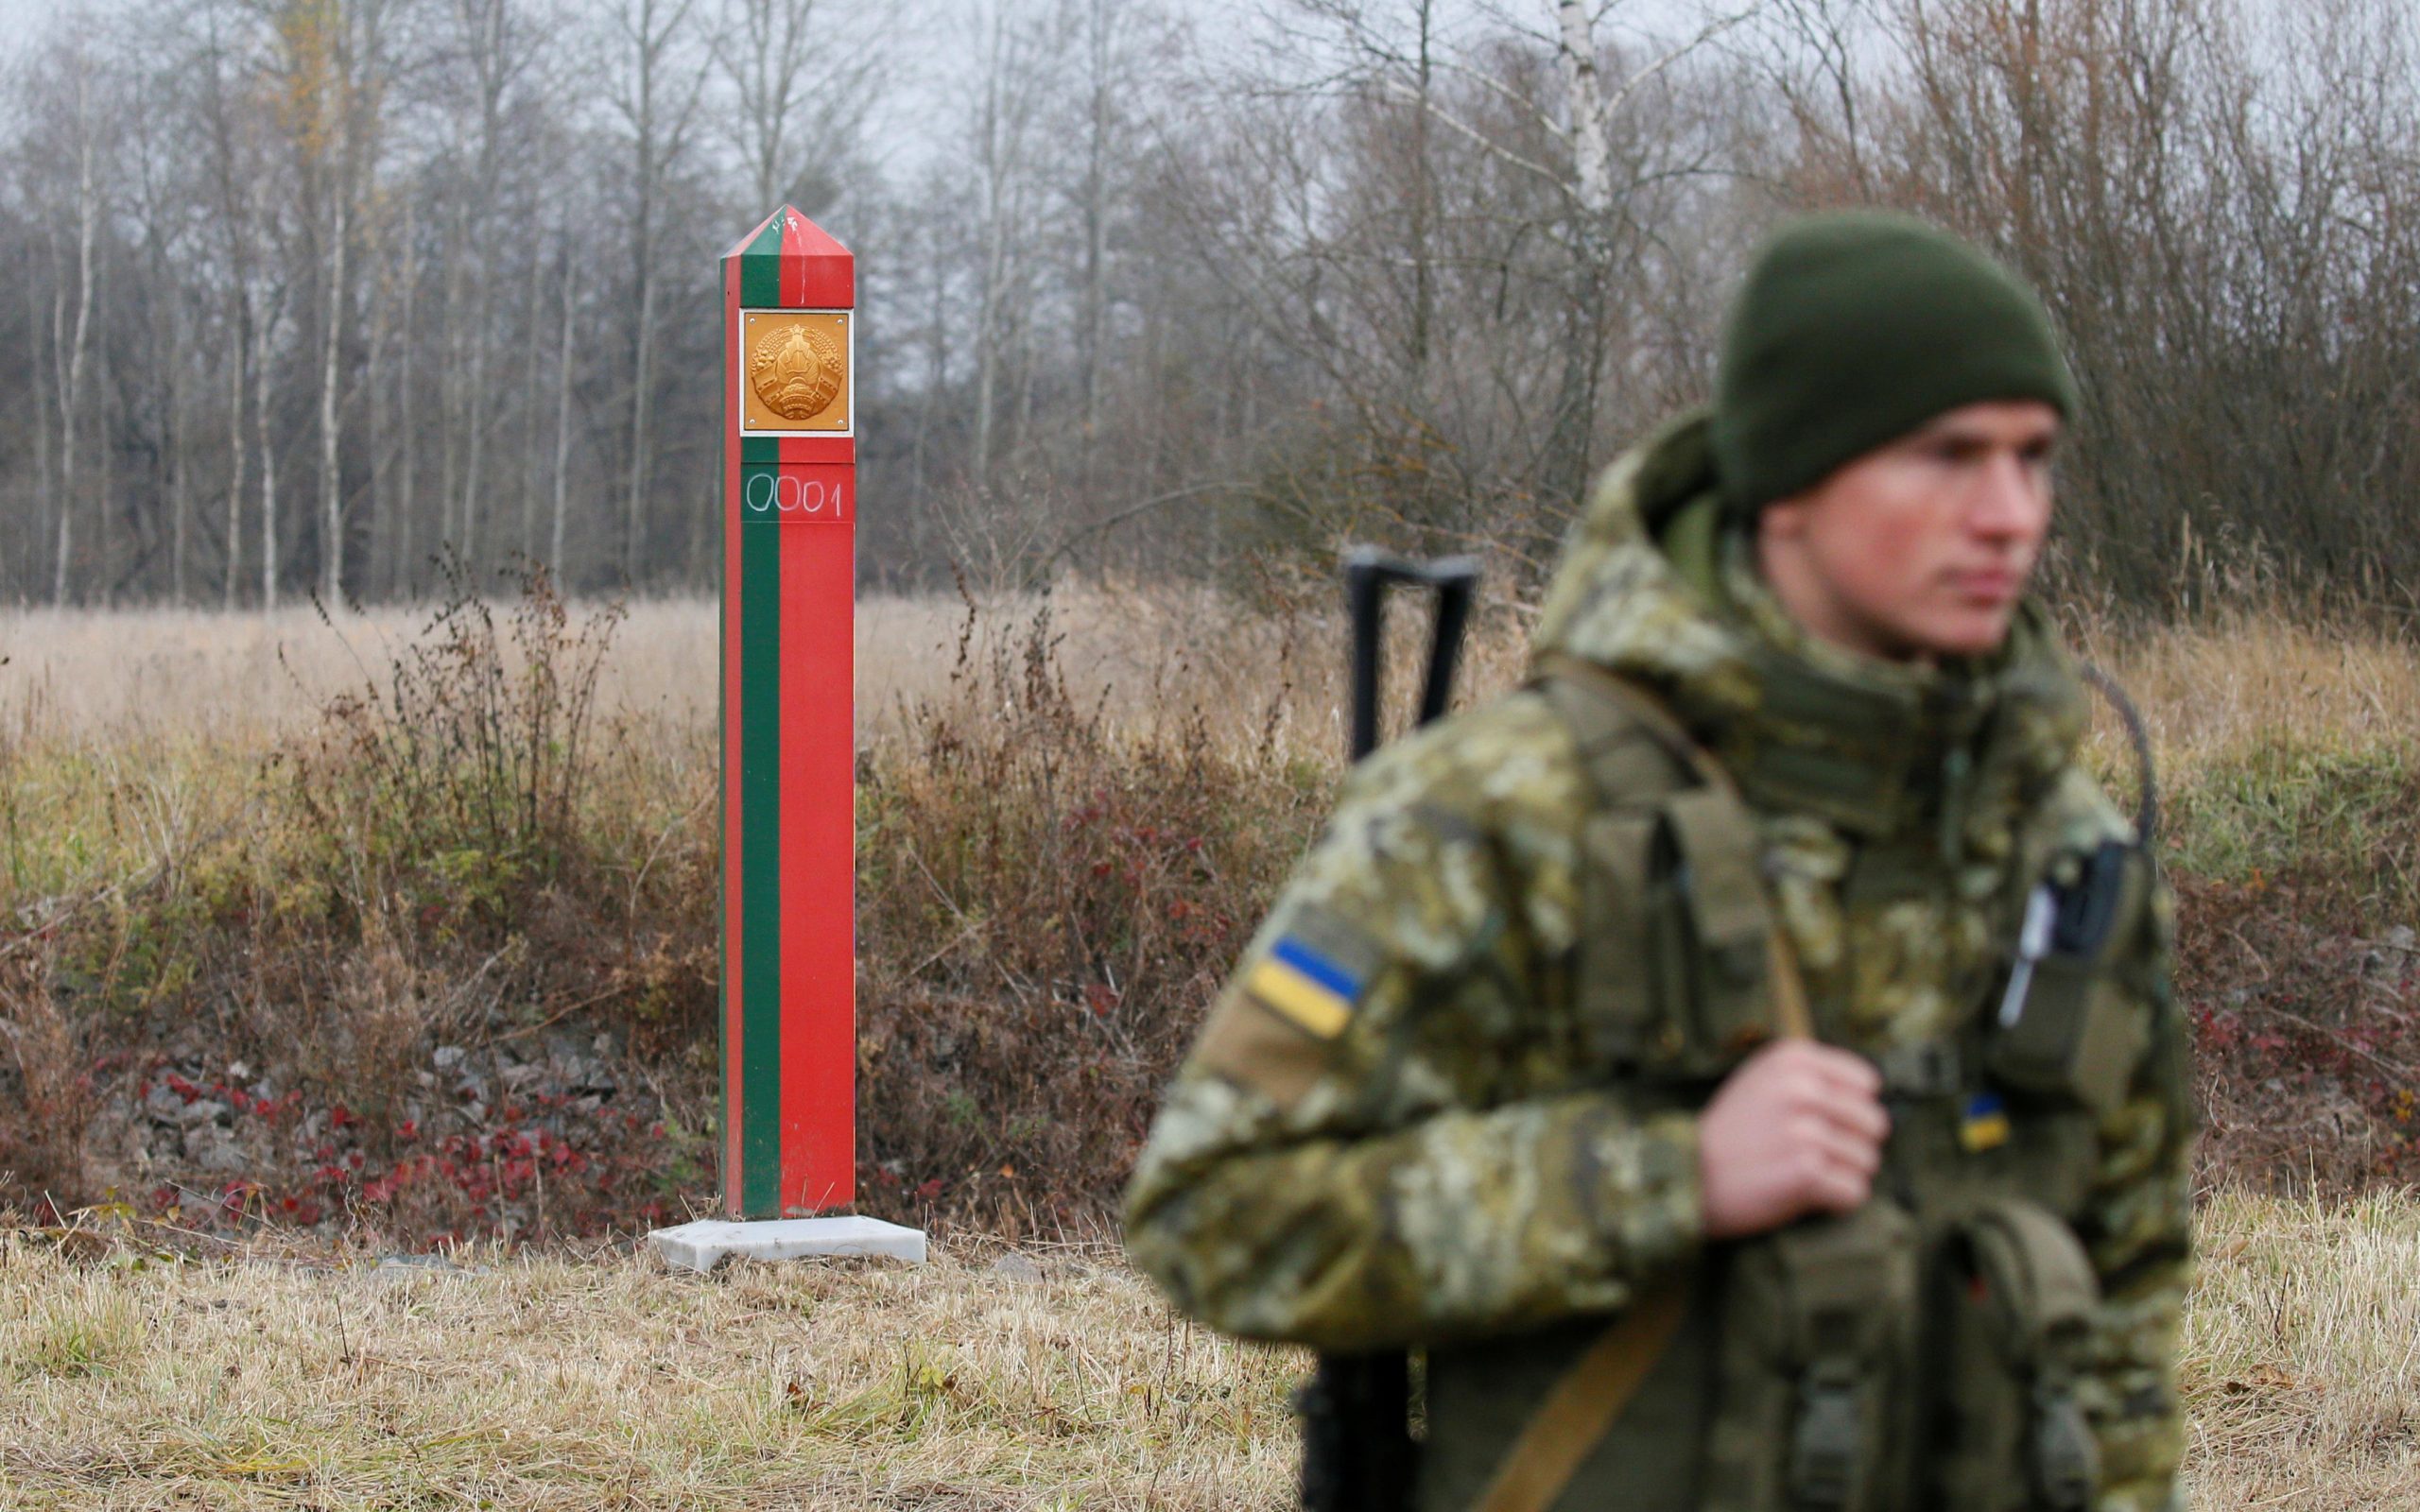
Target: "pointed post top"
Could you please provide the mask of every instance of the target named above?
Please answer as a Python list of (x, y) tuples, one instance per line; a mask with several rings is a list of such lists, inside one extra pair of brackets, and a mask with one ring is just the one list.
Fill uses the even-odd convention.
[(727, 281), (736, 278), (739, 303), (752, 308), (853, 309), (855, 305), (854, 256), (847, 248), (795, 208), (786, 204), (764, 219), (723, 256)]

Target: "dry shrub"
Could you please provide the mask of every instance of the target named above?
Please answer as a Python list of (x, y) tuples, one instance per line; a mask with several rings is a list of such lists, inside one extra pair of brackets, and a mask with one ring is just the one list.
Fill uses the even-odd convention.
[(86, 1188), (84, 1138), (96, 1103), (91, 1065), (78, 1026), (60, 1010), (39, 959), (27, 956), (0, 964), (0, 1194), (10, 1186), (51, 1206), (83, 1196)]
[(424, 932), (438, 928), (470, 940), (490, 940), (527, 910), (530, 894), (562, 878), (579, 859), (582, 788), (596, 774), (590, 753), (597, 679), (622, 613), (611, 605), (577, 623), (543, 568), (528, 566), (510, 575), (519, 591), (502, 624), (458, 560), (448, 560), (449, 596), (422, 635), (397, 653), (388, 678), (329, 700), (321, 730), (293, 769), (302, 813), (346, 853), (331, 881), (358, 918), (397, 910)]
[[(693, 1055), (713, 1005), (711, 776), (642, 713), (596, 711), (619, 610), (575, 613), (538, 571), (515, 574), (516, 595), (496, 606), (479, 597), (460, 569), (426, 626), (255, 763), (222, 753), (204, 778), (236, 789), (213, 824), (164, 825), (135, 812), (109, 747), (56, 747), (27, 790), (70, 791), (108, 772), (99, 810), (61, 814), (66, 840), (88, 848), (96, 816), (112, 849), (60, 893), (11, 887), (6, 912), (24, 931), (2, 942), (43, 971), (66, 1045), (38, 1055), (43, 1097), (97, 1068), (106, 1155), (79, 1171), (55, 1148), (84, 1119), (42, 1118), (39, 1097), (0, 1100), (0, 1138), (25, 1151), (0, 1202), (35, 1196), (37, 1167), (68, 1200), (126, 1199), (205, 1227), (355, 1222), (415, 1245), (447, 1234), (589, 1231), (677, 1214), (687, 1144), (664, 1126), (689, 1114), (711, 1067)], [(663, 1068), (651, 1080), (603, 1068), (633, 1052)], [(147, 850), (121, 837), (140, 831), (172, 836)], [(52, 864), (22, 868), (49, 880), (77, 874)]]
[[(1325, 801), (1333, 773), (1281, 754), (1271, 732), (1283, 687), (1257, 712), (1173, 705), (1141, 727), (1119, 728), (1072, 693), (1058, 661), (1060, 640), (1046, 599), (1016, 638), (977, 645), (978, 610), (969, 602), (948, 693), (915, 709), (908, 741), (873, 752), (865, 766), (860, 805), (862, 1194), (873, 1210), (977, 1223), (1011, 1233), (1106, 1219), (1166, 1084), (1217, 988)], [(1257, 713), (1257, 740), (1219, 739), (1218, 723)]]

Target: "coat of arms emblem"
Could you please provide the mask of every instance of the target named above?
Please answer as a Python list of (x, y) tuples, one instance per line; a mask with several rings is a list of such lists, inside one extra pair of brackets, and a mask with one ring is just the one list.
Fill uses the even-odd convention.
[(759, 340), (750, 357), (749, 377), (757, 399), (768, 410), (792, 423), (804, 425), (829, 407), (841, 392), (846, 357), (831, 333), (804, 322), (778, 326)]

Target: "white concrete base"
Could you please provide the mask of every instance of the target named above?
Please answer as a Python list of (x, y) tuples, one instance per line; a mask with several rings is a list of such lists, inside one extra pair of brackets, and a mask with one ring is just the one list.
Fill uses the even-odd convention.
[(927, 1258), (925, 1234), (920, 1230), (860, 1215), (800, 1219), (759, 1221), (701, 1220), (651, 1232), (648, 1241), (668, 1264), (707, 1272), (730, 1256), (767, 1261), (813, 1257), (886, 1256), (922, 1264)]

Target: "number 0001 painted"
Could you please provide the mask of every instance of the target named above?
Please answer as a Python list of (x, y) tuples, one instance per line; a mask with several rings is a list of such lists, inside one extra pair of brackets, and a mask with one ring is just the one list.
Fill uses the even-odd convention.
[(744, 523), (801, 524), (845, 524), (854, 519), (854, 467), (850, 464), (745, 464), (741, 478), (741, 518)]

